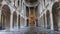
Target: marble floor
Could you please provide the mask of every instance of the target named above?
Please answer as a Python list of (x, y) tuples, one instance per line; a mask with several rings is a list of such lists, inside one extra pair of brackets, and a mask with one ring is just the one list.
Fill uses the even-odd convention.
[(42, 27), (23, 27), (25, 28), (21, 28), (18, 30), (16, 29), (13, 31), (8, 32), (4, 31), (0, 31), (0, 34), (60, 34), (60, 31), (54, 31), (49, 29), (45, 29)]

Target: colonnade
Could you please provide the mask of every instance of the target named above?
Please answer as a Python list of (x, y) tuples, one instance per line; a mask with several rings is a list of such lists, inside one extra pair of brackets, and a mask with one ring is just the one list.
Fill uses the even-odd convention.
[(15, 13), (11, 13), (10, 20), (10, 29), (14, 29), (15, 28), (19, 29), (20, 27), (20, 15), (19, 15)]
[(38, 24), (39, 24), (41, 25), (37, 25), (46, 29), (54, 30), (53, 20), (52, 11), (51, 13), (48, 9), (43, 15), (44, 16), (41, 16), (38, 20)]
[[(60, 10), (59, 10), (60, 9), (60, 2), (57, 2), (53, 4), (53, 6), (51, 7), (51, 10), (49, 10), (47, 9), (45, 13), (44, 12), (42, 16), (38, 13), (38, 6), (31, 7), (31, 6), (26, 6), (26, 5), (24, 5), (24, 2), (21, 2), (22, 0), (20, 0), (20, 4), (21, 5), (19, 9), (23, 9), (21, 11), (23, 10), (26, 9), (25, 13), (26, 12), (26, 20), (25, 17), (23, 18), (20, 13), (18, 13), (19, 11), (17, 11), (15, 10), (15, 11), (12, 11), (12, 9), (10, 10), (10, 7), (8, 5), (4, 5), (2, 8), (2, 9), (0, 9), (0, 29), (8, 29), (8, 30), (10, 29), (10, 30), (13, 30), (15, 27), (16, 29), (20, 29), (21, 26), (31, 26), (32, 24), (33, 26), (40, 26), (40, 27), (43, 27), (47, 29), (51, 29), (51, 30), (54, 30), (57, 31), (60, 30)], [(16, 2), (15, 6), (16, 5), (16, 7), (18, 7), (18, 5), (16, 5), (16, 4), (19, 4)], [(43, 8), (41, 10), (42, 10), (42, 12), (44, 11), (42, 10)], [(23, 5), (25, 6), (23, 7)], [(40, 15), (41, 17), (39, 17)], [(40, 6), (39, 7), (41, 8)], [(27, 4), (27, 5), (29, 5)], [(41, 5), (43, 7), (43, 6)], [(1, 8), (1, 7), (0, 7)], [(22, 8), (23, 7), (23, 8)]]

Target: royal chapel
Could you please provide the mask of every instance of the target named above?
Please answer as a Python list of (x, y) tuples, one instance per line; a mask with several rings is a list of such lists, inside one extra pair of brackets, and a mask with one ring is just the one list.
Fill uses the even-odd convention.
[(60, 11), (59, 13), (60, 9), (60, 0), (0, 0), (0, 34), (60, 34)]

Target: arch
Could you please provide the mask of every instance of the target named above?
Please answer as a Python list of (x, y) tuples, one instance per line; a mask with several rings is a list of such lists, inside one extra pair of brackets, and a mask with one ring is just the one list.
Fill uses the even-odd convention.
[(13, 15), (13, 27), (14, 29), (17, 25), (17, 14), (14, 10)]
[(58, 15), (59, 11), (58, 10), (59, 6), (59, 2), (55, 2), (52, 7), (52, 8), (53, 20), (54, 30), (57, 31), (58, 31), (58, 18), (59, 20)]
[(10, 14), (10, 9), (8, 5), (4, 5), (2, 8), (2, 13), (1, 17), (3, 17), (1, 19), (2, 23), (1, 21), (2, 25), (3, 30), (5, 28), (9, 30), (10, 26), (10, 16), (11, 12)]
[(47, 21), (47, 29), (50, 29), (51, 25), (50, 20), (50, 13), (48, 9), (46, 13)]

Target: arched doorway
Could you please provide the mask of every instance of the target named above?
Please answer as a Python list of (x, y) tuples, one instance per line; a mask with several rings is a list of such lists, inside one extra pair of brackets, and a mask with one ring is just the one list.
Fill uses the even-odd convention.
[(54, 30), (57, 31), (58, 31), (58, 22), (59, 20), (58, 15), (60, 11), (58, 11), (59, 6), (59, 2), (57, 2), (53, 4), (52, 8), (53, 20)]
[(1, 18), (2, 28), (5, 29), (9, 30), (10, 28), (10, 16), (11, 12), (10, 14), (10, 9), (8, 5), (4, 5), (2, 8), (2, 13)]
[(16, 28), (17, 26), (17, 13), (15, 12), (13, 12), (13, 28)]
[(51, 25), (50, 20), (50, 14), (48, 9), (46, 13), (47, 23), (47, 29), (50, 29)]

